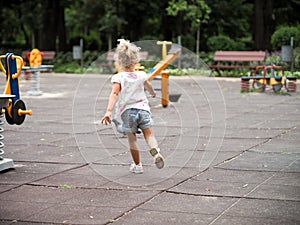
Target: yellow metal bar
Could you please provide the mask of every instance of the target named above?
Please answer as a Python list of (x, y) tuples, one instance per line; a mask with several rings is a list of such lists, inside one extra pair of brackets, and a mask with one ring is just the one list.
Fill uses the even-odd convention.
[(15, 79), (19, 77), (22, 70), (23, 64), (23, 58), (22, 57), (13, 55), (12, 58), (14, 60), (20, 60), (20, 67), (17, 72), (18, 73), (16, 73), (12, 75), (12, 79)]
[(0, 68), (3, 72), (6, 76), (6, 71), (2, 63), (2, 59), (5, 58), (5, 55), (1, 55), (0, 58)]
[(154, 68), (155, 70), (150, 74), (149, 75), (148, 80), (150, 81), (154, 79), (154, 77), (161, 73), (161, 71), (162, 71), (171, 63), (179, 56), (180, 51), (178, 51), (174, 54), (168, 54), (165, 60), (161, 60)]
[(157, 41), (157, 45), (162, 45), (162, 60), (165, 60), (167, 55), (167, 45), (172, 45), (172, 42), (166, 41)]
[(19, 108), (18, 113), (19, 116), (24, 115), (30, 115), (31, 117), (32, 113), (32, 110), (24, 110), (20, 109)]

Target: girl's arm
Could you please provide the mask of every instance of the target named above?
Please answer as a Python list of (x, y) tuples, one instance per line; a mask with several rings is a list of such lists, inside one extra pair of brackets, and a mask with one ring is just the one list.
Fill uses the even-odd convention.
[(106, 112), (104, 116), (101, 120), (102, 124), (108, 125), (109, 124), (112, 122), (111, 117), (114, 106), (118, 98), (119, 93), (121, 89), (121, 85), (120, 84), (115, 82), (113, 85), (112, 91), (110, 95), (108, 104)]
[(154, 89), (153, 88), (152, 84), (147, 80), (146, 80), (144, 84), (145, 87), (149, 92), (154, 99), (156, 97), (156, 93)]

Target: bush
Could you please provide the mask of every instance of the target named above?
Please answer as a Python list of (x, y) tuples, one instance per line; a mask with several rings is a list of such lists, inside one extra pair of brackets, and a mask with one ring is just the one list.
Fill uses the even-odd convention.
[(299, 25), (296, 27), (283, 26), (276, 30), (271, 37), (271, 42), (273, 50), (278, 50), (282, 47), (280, 46), (289, 45), (290, 45), (291, 37), (294, 37), (294, 46), (299, 46), (300, 42), (300, 25)]
[(80, 65), (76, 62), (69, 62), (71, 63), (62, 64), (58, 66), (56, 66), (54, 67), (54, 71), (57, 73), (75, 73), (80, 70)]
[(215, 51), (222, 50), (226, 51), (235, 50), (244, 50), (245, 48), (245, 44), (242, 42), (238, 42), (232, 39), (228, 36), (224, 35), (217, 35), (219, 36), (214, 36), (209, 38), (207, 42), (208, 47), (210, 51)]
[[(268, 65), (274, 65), (283, 66), (283, 67), (285, 71), (289, 71), (291, 68), (291, 64), (287, 62), (283, 62), (282, 60), (282, 56), (280, 51), (278, 52), (279, 51), (275, 52), (274, 52), (270, 55), (266, 57), (265, 64)], [(293, 50), (294, 67), (294, 71), (300, 70), (300, 47), (298, 47)]]
[(100, 54), (98, 51), (86, 51), (83, 53), (84, 63), (83, 68), (81, 68), (80, 61), (81, 60), (74, 60), (73, 57), (73, 53), (71, 52), (65, 52), (67, 53), (59, 52), (57, 53), (54, 62), (54, 72), (63, 73), (81, 73), (93, 63), (97, 58)]

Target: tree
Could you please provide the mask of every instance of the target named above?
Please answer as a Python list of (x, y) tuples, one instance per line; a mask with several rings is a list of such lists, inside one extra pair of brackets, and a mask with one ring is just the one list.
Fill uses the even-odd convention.
[[(42, 15), (42, 23), (41, 29), (39, 34), (39, 38), (40, 42), (38, 47), (43, 50), (62, 50), (60, 51), (66, 50), (66, 36), (64, 10), (65, 4), (64, 6), (65, 1), (61, 0), (43, 0), (43, 7), (41, 7)], [(59, 46), (56, 45), (58, 39)]]
[(271, 50), (271, 44), (270, 42), (272, 33), (274, 32), (274, 19), (275, 19), (273, 15), (273, 0), (255, 0), (254, 4), (255, 8), (254, 15), (254, 47), (257, 50)]
[(206, 1), (211, 10), (210, 18), (206, 26), (206, 31), (208, 36), (226, 35), (235, 40), (252, 35), (251, 26), (252, 17), (253, 13), (253, 4), (252, 4), (245, 0), (229, 0), (225, 1), (213, 0), (208, 0)]
[(206, 4), (204, 0), (170, 0), (168, 4), (170, 5), (166, 8), (167, 13), (172, 16), (177, 16), (179, 20), (178, 29), (178, 35), (182, 34), (183, 25), (182, 27), (183, 21), (188, 22), (189, 26), (189, 30), (193, 33), (197, 32), (197, 39), (196, 52), (199, 53), (200, 25), (207, 22), (209, 18), (209, 15), (211, 11), (210, 7)]

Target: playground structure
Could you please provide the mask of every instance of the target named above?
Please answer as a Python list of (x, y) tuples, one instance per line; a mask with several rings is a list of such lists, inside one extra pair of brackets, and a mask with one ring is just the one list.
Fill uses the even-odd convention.
[[(23, 60), (21, 56), (16, 56), (12, 53), (8, 53), (5, 55), (0, 55), (0, 67), (3, 72), (6, 76), (6, 85), (5, 89), (4, 94), (0, 95), (0, 101), (1, 113), (2, 111), (1, 118), (3, 113), (5, 114), (6, 121), (11, 125), (15, 124), (20, 125), (24, 122), (26, 115), (32, 115), (32, 110), (27, 110), (24, 102), (20, 98), (19, 85), (20, 81), (19, 78), (23, 65)], [(1, 156), (5, 153), (3, 149), (4, 145), (2, 141), (0, 143), (0, 171), (12, 168), (14, 168), (13, 159), (6, 159)], [(1, 134), (0, 137), (1, 141), (5, 137)], [(3, 128), (0, 128), (0, 132), (2, 133), (4, 131)], [(3, 65), (2, 61), (4, 58), (5, 64)], [(17, 63), (20, 66), (17, 69)], [(0, 124), (3, 124), (3, 121), (0, 121)]]
[[(161, 103), (163, 107), (167, 107), (169, 103), (170, 98), (169, 93), (169, 72), (163, 70), (168, 67), (169, 63), (170, 64), (179, 56), (181, 49), (180, 47), (172, 45), (172, 42), (163, 41), (159, 41), (158, 40), (157, 45), (162, 45), (162, 60), (155, 65), (149, 72), (149, 75), (148, 80), (151, 81), (157, 76), (161, 73), (162, 74), (161, 79), (161, 86), (162, 98)], [(167, 54), (167, 45), (171, 45), (171, 48)], [(176, 96), (179, 97), (176, 99), (177, 101), (180, 96)]]
[(39, 82), (40, 76), (40, 72), (43, 71), (48, 71), (52, 69), (53, 69), (53, 65), (42, 65), (43, 57), (44, 57), (44, 53), (35, 48), (30, 52), (28, 52), (27, 56), (29, 63), (30, 66), (23, 66), (22, 69), (26, 73), (32, 73), (32, 87), (30, 91), (28, 91), (28, 95), (33, 96), (39, 96), (43, 94), (41, 90), (40, 89), (40, 80)]
[[(273, 91), (277, 94), (281, 89), (283, 86), (289, 92), (296, 92), (297, 88), (297, 78), (291, 76), (287, 77), (284, 75), (284, 71), (283, 67), (279, 66), (271, 65), (273, 66), (257, 66), (256, 68), (253, 76), (247, 76), (241, 77), (241, 91), (248, 92), (250, 91), (250, 80), (252, 80), (252, 88), (257, 90), (264, 91), (266, 90), (267, 85), (271, 86)], [(277, 70), (281, 71), (281, 75), (277, 75), (276, 69)], [(259, 76), (259, 72), (263, 69), (263, 74)], [(267, 71), (271, 70), (271, 75), (267, 75)]]

